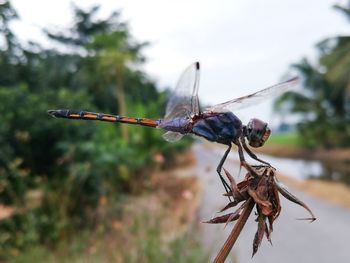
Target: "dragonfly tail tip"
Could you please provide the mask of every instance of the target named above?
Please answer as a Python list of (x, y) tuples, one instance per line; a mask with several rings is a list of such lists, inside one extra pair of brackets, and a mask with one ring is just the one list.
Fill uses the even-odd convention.
[(55, 117), (55, 118), (62, 115), (62, 114), (61, 110), (48, 110), (47, 113), (53, 117)]

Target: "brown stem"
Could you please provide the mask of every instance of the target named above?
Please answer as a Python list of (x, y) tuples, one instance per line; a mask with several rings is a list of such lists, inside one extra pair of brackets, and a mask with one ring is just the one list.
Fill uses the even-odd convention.
[(224, 263), (228, 255), (236, 241), (248, 218), (255, 204), (252, 198), (249, 198), (243, 210), (241, 215), (235, 225), (227, 239), (214, 260), (213, 263)]

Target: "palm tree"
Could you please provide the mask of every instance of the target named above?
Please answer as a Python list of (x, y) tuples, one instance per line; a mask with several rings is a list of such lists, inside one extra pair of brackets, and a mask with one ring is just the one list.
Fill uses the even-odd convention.
[[(333, 87), (332, 92), (330, 95), (335, 106), (335, 113), (338, 117), (342, 117), (347, 114), (347, 109), (348, 99), (350, 92), (350, 36), (339, 36), (335, 37), (329, 38), (319, 43), (318, 47), (321, 52), (320, 65), (324, 67), (325, 71), (325, 77), (332, 86)], [(350, 0), (348, 7), (342, 7), (336, 4), (335, 8), (341, 12), (350, 20)]]
[[(298, 125), (298, 129), (306, 145), (314, 146), (321, 145), (325, 147), (341, 147), (350, 145), (350, 40), (350, 36), (337, 36), (321, 41), (317, 46), (320, 52), (319, 62), (313, 65), (306, 59), (302, 59), (299, 63), (292, 65), (303, 77), (304, 81), (303, 86), (305, 91), (303, 94), (290, 92), (284, 95), (275, 103), (276, 107), (280, 109), (288, 105), (289, 112), (298, 113), (302, 116), (301, 121)], [(348, 7), (334, 6), (343, 13), (350, 19), (350, 1)]]
[[(124, 87), (124, 78), (131, 65), (143, 61), (144, 59), (140, 54), (140, 50), (145, 44), (132, 43), (130, 36), (127, 29), (123, 30), (119, 27), (118, 31), (96, 35), (91, 43), (88, 47), (96, 52), (94, 56), (97, 60), (97, 68), (99, 76), (103, 76), (106, 81), (109, 82), (115, 83), (115, 85), (119, 110), (119, 115), (123, 116), (127, 116), (127, 111)], [(125, 142), (128, 142), (128, 127), (125, 125), (121, 126), (122, 132), (122, 136)]]
[[(120, 21), (120, 12), (113, 12), (106, 20), (96, 19), (96, 16), (99, 10), (100, 6), (95, 6), (86, 11), (74, 5), (74, 23), (67, 33), (66, 29), (52, 34), (52, 30), (45, 32), (49, 37), (70, 48), (71, 52), (85, 55), (85, 59), (74, 67), (85, 70), (85, 74), (82, 74), (82, 83), (86, 82), (90, 90), (95, 92), (98, 88), (103, 95), (96, 93), (95, 100), (96, 104), (105, 108), (112, 108), (116, 103), (118, 106), (118, 115), (127, 115), (126, 101), (124, 89), (125, 75), (129, 71), (131, 64), (140, 62), (144, 60), (140, 53), (141, 48), (146, 44), (144, 43), (140, 44), (132, 40), (126, 23)], [(128, 127), (124, 125), (121, 128), (122, 132), (122, 136), (127, 143), (128, 139)], [(117, 103), (110, 101), (111, 94), (116, 93), (117, 101)], [(115, 88), (115, 93), (107, 88), (112, 84)]]

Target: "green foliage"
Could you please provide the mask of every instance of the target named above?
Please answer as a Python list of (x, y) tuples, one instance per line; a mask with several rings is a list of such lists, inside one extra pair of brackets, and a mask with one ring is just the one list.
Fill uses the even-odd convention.
[[(140, 63), (144, 60), (141, 51), (143, 45), (133, 40), (125, 23), (119, 21), (118, 13), (112, 13), (110, 17), (104, 20), (97, 20), (95, 17), (98, 7), (85, 11), (75, 7), (75, 19), (72, 28), (56, 32), (46, 31), (48, 36), (66, 46), (72, 52), (62, 53), (54, 49), (44, 49), (39, 44), (31, 43), (25, 48), (18, 43), (8, 24), (16, 15), (8, 1), (0, 5), (0, 14), (5, 32), (0, 30), (0, 35), (11, 38), (12, 50), (6, 46), (0, 47), (0, 68), (3, 73), (0, 79), (0, 202), (16, 209), (11, 217), (0, 221), (0, 252), (26, 248), (40, 243), (54, 245), (60, 240), (67, 240), (80, 228), (90, 229), (95, 227), (96, 208), (102, 196), (115, 195), (129, 192), (134, 181), (139, 178), (147, 181), (148, 171), (155, 163), (152, 157), (156, 154), (161, 154), (169, 159), (178, 151), (187, 147), (190, 142), (185, 140), (177, 144), (168, 144), (162, 140), (160, 131), (144, 127), (128, 127), (115, 124), (54, 119), (47, 114), (47, 110), (62, 108), (78, 109), (118, 114), (121, 102), (127, 106), (127, 111), (131, 116), (157, 118), (162, 116), (167, 94), (158, 92), (154, 84), (144, 73), (129, 66), (129, 62)], [(121, 126), (129, 133), (127, 141), (122, 138)], [(38, 194), (36, 200), (29, 197), (34, 193)], [(120, 89), (120, 82), (125, 89)]]
[[(2, 124), (0, 131), (0, 146), (1, 150), (0, 161), (1, 165), (0, 174), (0, 202), (17, 208), (17, 214), (0, 223), (2, 246), (7, 247), (23, 247), (29, 244), (54, 240), (58, 238), (58, 231), (64, 228), (64, 221), (69, 218), (84, 214), (84, 209), (95, 204), (99, 185), (95, 183), (93, 175), (85, 170), (77, 172), (77, 167), (84, 166), (84, 149), (79, 148), (69, 152), (68, 148), (74, 148), (74, 144), (82, 145), (92, 137), (95, 126), (87, 123), (72, 123), (68, 125), (63, 125), (57, 121), (51, 119), (45, 112), (52, 104), (73, 106), (78, 104), (87, 107), (92, 107), (85, 92), (73, 93), (62, 88), (58, 93), (54, 91), (47, 92), (44, 96), (30, 92), (26, 86), (10, 88), (0, 88), (0, 120)], [(28, 193), (35, 189), (44, 193), (40, 207), (33, 209), (26, 199)], [(89, 184), (94, 186), (89, 188), (81, 190)], [(75, 160), (69, 159), (76, 152)], [(86, 201), (81, 205), (79, 201)], [(85, 176), (85, 181), (80, 180)], [(62, 194), (61, 198), (57, 194)]]
[[(0, 147), (2, 150), (0, 154), (1, 173), (7, 174), (9, 182), (3, 189), (0, 194), (1, 200), (13, 204), (15, 200), (4, 197), (9, 195), (7, 188), (15, 187), (15, 181), (26, 180), (26, 177), (35, 175), (36, 176), (49, 178), (50, 174), (54, 172), (57, 158), (63, 157), (64, 151), (58, 146), (63, 143), (73, 143), (72, 139), (79, 138), (77, 144), (81, 140), (85, 140), (91, 136), (93, 127), (85, 124), (85, 128), (75, 123), (69, 126), (63, 125), (56, 121), (51, 121), (46, 113), (47, 109), (53, 104), (62, 105), (84, 105), (89, 108), (88, 97), (82, 92), (73, 94), (67, 90), (62, 89), (57, 93), (53, 91), (48, 92), (45, 96), (38, 95), (30, 92), (26, 86), (21, 86), (12, 88), (0, 88), (0, 121), (2, 124), (0, 128)], [(14, 176), (15, 172), (11, 171), (18, 171), (27, 176)]]
[[(341, 36), (323, 40), (318, 46), (320, 53), (318, 64), (313, 65), (306, 59), (292, 66), (303, 76), (304, 93), (295, 93), (291, 92), (284, 95), (277, 101), (276, 106), (279, 110), (286, 110), (300, 115), (303, 118), (297, 127), (304, 146), (311, 147), (315, 147), (322, 146), (326, 148), (341, 147), (350, 147), (350, 141), (350, 64), (350, 36)], [(350, 8), (341, 7), (337, 6), (337, 9), (342, 11), (350, 19)]]

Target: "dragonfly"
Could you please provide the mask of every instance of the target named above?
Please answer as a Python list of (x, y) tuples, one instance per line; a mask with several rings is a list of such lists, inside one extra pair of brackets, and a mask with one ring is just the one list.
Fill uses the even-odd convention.
[(263, 102), (272, 97), (278, 96), (296, 86), (298, 82), (298, 78), (296, 77), (276, 85), (261, 90), (246, 96), (233, 99), (213, 106), (200, 109), (198, 93), (200, 76), (200, 63), (196, 62), (187, 67), (182, 74), (178, 81), (175, 89), (171, 95), (166, 107), (166, 113), (164, 119), (154, 119), (130, 117), (76, 110), (65, 109), (49, 110), (48, 113), (54, 117), (81, 120), (89, 120), (131, 124), (144, 126), (162, 129), (166, 131), (163, 135), (164, 139), (170, 142), (174, 142), (180, 140), (185, 134), (193, 134), (209, 141), (225, 145), (228, 147), (221, 159), (216, 170), (223, 185), (227, 193), (233, 191), (222, 175), (222, 169), (233, 144), (237, 146), (241, 165), (251, 173), (256, 174), (249, 164), (245, 160), (244, 151), (253, 159), (270, 166), (270, 164), (258, 158), (247, 145), (247, 141), (250, 146), (255, 148), (263, 146), (271, 134), (271, 130), (266, 122), (253, 117), (246, 126), (242, 122), (233, 112), (240, 109)]

